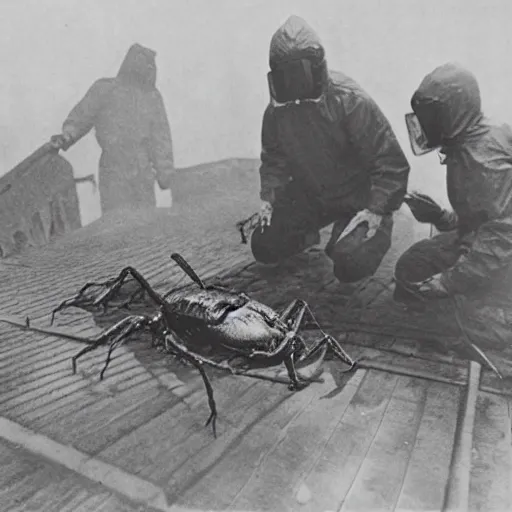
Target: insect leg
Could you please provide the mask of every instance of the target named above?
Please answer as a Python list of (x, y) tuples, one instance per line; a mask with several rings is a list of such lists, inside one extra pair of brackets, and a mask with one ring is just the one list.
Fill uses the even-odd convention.
[(301, 360), (309, 356), (312, 352), (317, 350), (323, 344), (327, 343), (337, 357), (343, 362), (349, 366), (349, 369), (345, 370), (345, 372), (349, 372), (357, 365), (357, 361), (353, 360), (343, 348), (338, 340), (323, 331), (319, 323), (307, 303), (304, 303), (308, 315), (323, 335), (323, 338), (306, 353), (301, 356)]
[(290, 303), (280, 316), (280, 320), (289, 328), (289, 331), (276, 349), (271, 352), (259, 351), (254, 351), (250, 354), (250, 358), (258, 357), (267, 358), (274, 358), (285, 352), (294, 341), (303, 319), (308, 305), (303, 301), (299, 299), (295, 299), (292, 303)]
[(328, 343), (337, 357), (343, 362), (350, 366), (347, 370), (343, 372), (348, 372), (355, 368), (358, 362), (350, 357), (347, 352), (343, 349), (341, 345), (336, 339), (329, 335), (328, 338)]
[(296, 299), (291, 302), (281, 314), (280, 317), (281, 321), (285, 323), (292, 332), (297, 333), (303, 320), (305, 312), (308, 308), (306, 302), (301, 299)]
[(237, 371), (229, 365), (220, 363), (204, 357), (191, 351), (184, 345), (175, 340), (172, 336), (166, 336), (165, 341), (165, 345), (167, 350), (172, 352), (173, 350), (177, 351), (181, 355), (186, 354), (202, 364), (206, 364), (207, 365), (221, 370), (228, 371), (232, 374), (237, 374)]
[(203, 365), (208, 364), (217, 368), (230, 371), (234, 374), (234, 370), (230, 367), (221, 365), (213, 361), (211, 361), (196, 354), (187, 349), (184, 345), (176, 341), (170, 336), (166, 336), (165, 341), (167, 349), (182, 357), (193, 365), (200, 373), (204, 383), (207, 393), (209, 405), (211, 413), (205, 425), (206, 428), (211, 422), (214, 436), (216, 438), (216, 424), (217, 412), (216, 405), (213, 393), (213, 388), (204, 368)]
[(130, 276), (137, 281), (141, 287), (156, 304), (160, 306), (165, 305), (165, 301), (163, 297), (153, 289), (147, 280), (133, 267), (125, 267), (119, 274), (117, 278), (113, 280), (111, 285), (94, 301), (94, 306), (102, 305), (106, 306), (109, 301), (121, 287), (128, 276)]
[(63, 301), (52, 311), (51, 316), (51, 320), (50, 324), (53, 325), (56, 313), (65, 309), (69, 307), (79, 307), (83, 304), (91, 301), (90, 297), (84, 295), (87, 290), (93, 287), (102, 288), (111, 285), (112, 281), (113, 280), (109, 280), (104, 283), (98, 283), (94, 282), (86, 283), (79, 291), (75, 296), (67, 299)]
[(213, 388), (204, 368), (201, 362), (197, 360), (195, 356), (188, 353), (182, 353), (181, 355), (193, 365), (200, 373), (204, 383), (206, 390), (208, 398), (209, 407), (211, 412), (209, 417), (205, 424), (206, 428), (211, 422), (213, 433), (215, 438), (217, 437), (216, 432), (216, 424), (217, 412), (216, 405), (213, 392)]
[[(107, 359), (107, 367), (110, 360), (111, 354), (115, 347), (119, 345), (119, 342), (123, 341), (131, 334), (149, 324), (153, 319), (148, 316), (137, 315), (126, 317), (94, 338), (90, 339), (84, 338), (83, 342), (88, 343), (86, 347), (82, 349), (79, 353), (72, 357), (72, 363), (73, 373), (76, 374), (76, 361), (85, 354), (101, 346), (105, 345), (114, 346), (109, 352)], [(100, 378), (103, 379), (103, 374), (106, 369), (106, 366), (102, 372)]]
[(247, 357), (251, 358), (255, 358), (255, 357), (268, 359), (275, 358), (285, 352), (295, 340), (296, 334), (295, 332), (290, 332), (285, 335), (283, 340), (274, 350), (270, 352), (262, 351), (254, 351)]
[(126, 301), (119, 306), (119, 309), (130, 309), (130, 306), (134, 301), (143, 299), (145, 294), (145, 290), (143, 289), (138, 289), (140, 290), (135, 291)]
[(100, 373), (100, 380), (103, 380), (104, 374), (108, 367), (111, 361), (113, 351), (115, 349), (126, 341), (126, 336), (120, 336), (110, 344), (106, 360), (102, 369)]
[(302, 389), (307, 386), (311, 382), (308, 380), (300, 379), (296, 371), (294, 362), (292, 356), (285, 358), (284, 363), (286, 368), (291, 382), (288, 386), (289, 390), (293, 391)]

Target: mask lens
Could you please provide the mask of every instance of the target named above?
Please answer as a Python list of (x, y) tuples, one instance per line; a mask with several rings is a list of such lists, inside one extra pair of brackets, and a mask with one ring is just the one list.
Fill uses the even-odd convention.
[(428, 153), (434, 150), (436, 148), (431, 147), (419, 121), (418, 117), (413, 113), (409, 113), (405, 115), (405, 119), (412, 151), (415, 156), (420, 156)]
[(268, 73), (268, 79), (270, 92), (272, 96), (277, 102), (282, 103), (293, 102), (297, 100), (316, 99), (320, 97), (322, 92), (322, 77), (320, 72), (321, 68), (314, 68), (308, 59), (301, 59), (280, 64)]

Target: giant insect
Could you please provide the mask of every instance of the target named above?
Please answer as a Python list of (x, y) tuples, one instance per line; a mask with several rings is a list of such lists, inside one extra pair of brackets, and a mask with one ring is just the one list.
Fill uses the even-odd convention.
[[(123, 305), (128, 305), (137, 295), (146, 294), (158, 307), (157, 313), (147, 315), (129, 315), (91, 339), (56, 332), (30, 326), (28, 319), (24, 327), (40, 332), (54, 334), (88, 344), (72, 358), (73, 372), (76, 372), (76, 362), (83, 355), (101, 346), (108, 346), (108, 354), (100, 376), (101, 380), (111, 360), (113, 351), (125, 342), (135, 332), (148, 328), (152, 336), (154, 345), (162, 346), (166, 352), (188, 362), (200, 372), (208, 395), (210, 414), (205, 426), (211, 423), (215, 437), (217, 412), (212, 386), (204, 369), (206, 365), (239, 375), (251, 375), (230, 365), (233, 358), (241, 356), (269, 367), (284, 363), (289, 377), (289, 390), (298, 390), (309, 384), (311, 379), (301, 378), (296, 369), (296, 365), (319, 355), (323, 358), (328, 347), (332, 348), (333, 354), (350, 367), (346, 371), (351, 371), (357, 364), (344, 350), (336, 339), (322, 331), (323, 337), (308, 346), (298, 332), (306, 314), (320, 328), (309, 307), (303, 300), (295, 299), (280, 315), (269, 307), (244, 295), (216, 285), (206, 285), (181, 255), (175, 253), (170, 256), (194, 282), (198, 287), (191, 290), (178, 289), (162, 295), (155, 291), (143, 276), (133, 267), (125, 267), (117, 277), (102, 283), (88, 283), (73, 297), (62, 302), (52, 313), (52, 323), (57, 312), (69, 307), (77, 307), (90, 311), (102, 308), (106, 311), (109, 303), (117, 298), (119, 291), (128, 278), (132, 278), (140, 287)], [(225, 362), (220, 363), (193, 351), (192, 347), (207, 344), (225, 350), (232, 356)], [(5, 322), (21, 325), (16, 322), (10, 321), (4, 317)]]

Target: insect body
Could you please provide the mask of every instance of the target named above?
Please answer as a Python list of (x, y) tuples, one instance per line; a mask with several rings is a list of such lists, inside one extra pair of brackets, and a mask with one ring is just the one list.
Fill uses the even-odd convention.
[[(191, 290), (175, 290), (163, 295), (158, 294), (140, 273), (132, 267), (125, 267), (117, 277), (102, 283), (88, 283), (73, 297), (62, 302), (52, 313), (52, 323), (56, 312), (72, 306), (88, 310), (107, 309), (109, 303), (118, 298), (120, 289), (129, 277), (139, 285), (138, 289), (124, 305), (128, 305), (137, 295), (147, 294), (155, 304), (157, 311), (150, 315), (129, 315), (91, 340), (74, 336), (63, 336), (88, 344), (72, 358), (74, 372), (78, 358), (100, 346), (109, 346), (108, 355), (99, 378), (103, 378), (114, 349), (123, 343), (135, 332), (148, 328), (153, 335), (154, 343), (163, 346), (166, 351), (192, 364), (201, 374), (207, 391), (211, 413), (206, 425), (211, 422), (215, 435), (215, 421), (217, 414), (212, 386), (204, 369), (205, 365), (237, 374), (248, 375), (243, 371), (233, 368), (229, 363), (233, 357), (241, 356), (258, 362), (265, 366), (272, 366), (284, 363), (289, 377), (289, 390), (297, 390), (309, 384), (310, 380), (299, 377), (295, 366), (331, 348), (336, 356), (349, 366), (349, 372), (356, 364), (333, 337), (323, 332), (323, 337), (308, 347), (298, 332), (306, 313), (320, 328), (306, 302), (296, 299), (280, 314), (269, 307), (252, 299), (245, 294), (204, 283), (181, 255), (175, 253), (170, 256), (196, 284), (198, 288)], [(192, 348), (207, 345), (229, 352), (232, 356), (227, 363), (220, 363), (205, 357)], [(36, 329), (40, 332), (63, 335), (55, 332)]]

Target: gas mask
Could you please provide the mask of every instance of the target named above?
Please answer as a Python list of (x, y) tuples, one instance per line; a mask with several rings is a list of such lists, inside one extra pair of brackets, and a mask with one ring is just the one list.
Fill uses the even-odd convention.
[(325, 60), (318, 65), (307, 59), (298, 59), (276, 64), (267, 75), (269, 88), (271, 96), (276, 102), (283, 104), (304, 101), (311, 101), (318, 100), (323, 94), (324, 86), (327, 70)]
[(441, 120), (441, 105), (437, 100), (420, 98), (415, 94), (411, 101), (413, 112), (405, 115), (405, 120), (411, 146), (414, 155), (419, 156), (423, 155), (438, 149), (442, 146), (443, 136), (443, 132)]

